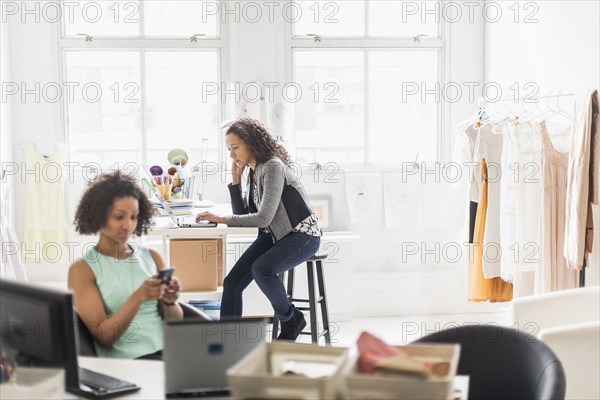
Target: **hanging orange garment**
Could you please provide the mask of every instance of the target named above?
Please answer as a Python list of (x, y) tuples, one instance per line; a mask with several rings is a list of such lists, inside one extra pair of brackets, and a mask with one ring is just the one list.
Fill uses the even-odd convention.
[(468, 300), (476, 302), (482, 301), (503, 302), (512, 300), (513, 295), (512, 292), (513, 287), (512, 283), (503, 281), (500, 277), (485, 279), (483, 273), (483, 248), (485, 227), (488, 199), (488, 181), (487, 166), (485, 159), (481, 159), (482, 178), (481, 193), (481, 197), (477, 207), (472, 247), (469, 256), (469, 283)]

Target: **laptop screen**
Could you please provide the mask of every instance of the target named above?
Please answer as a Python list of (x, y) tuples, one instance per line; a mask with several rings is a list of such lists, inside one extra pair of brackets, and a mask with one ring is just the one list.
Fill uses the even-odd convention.
[(223, 394), (229, 390), (226, 371), (259, 345), (267, 339), (268, 319), (259, 318), (230, 321), (209, 321), (190, 319), (178, 321), (168, 321), (164, 323), (164, 332), (165, 344), (163, 352), (163, 359), (165, 366), (165, 391), (167, 395), (198, 395), (214, 393)]

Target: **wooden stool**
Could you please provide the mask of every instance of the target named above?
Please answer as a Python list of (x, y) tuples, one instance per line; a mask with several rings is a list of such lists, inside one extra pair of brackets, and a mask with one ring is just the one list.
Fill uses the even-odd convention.
[[(301, 311), (309, 311), (310, 332), (302, 331), (301, 335), (311, 335), (312, 343), (318, 343), (320, 337), (324, 336), (326, 345), (331, 345), (329, 318), (326, 298), (324, 278), (322, 268), (322, 262), (329, 256), (326, 254), (322, 255), (315, 255), (306, 261), (308, 284), (308, 299), (293, 298), (294, 282), (294, 273), (295, 267), (288, 271), (287, 288), (287, 297), (291, 304), (300, 303), (308, 303), (308, 307), (304, 306), (295, 307)], [(275, 341), (278, 335), (279, 321), (276, 315), (273, 318), (272, 339)], [(324, 327), (323, 331), (319, 332), (317, 317), (317, 304), (320, 304), (322, 321)], [(314, 265), (316, 264), (317, 281), (319, 292), (318, 299), (315, 294), (314, 279)], [(281, 273), (280, 276), (285, 283), (285, 273)]]

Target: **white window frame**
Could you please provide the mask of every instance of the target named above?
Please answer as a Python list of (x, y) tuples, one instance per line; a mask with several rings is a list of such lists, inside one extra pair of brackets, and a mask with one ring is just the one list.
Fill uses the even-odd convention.
[[(362, 37), (354, 37), (322, 36), (317, 32), (307, 35), (294, 35), (293, 22), (283, 22), (284, 54), (284, 73), (286, 82), (295, 82), (294, 69), (294, 54), (296, 49), (329, 49), (344, 50), (348, 49), (368, 51), (374, 49), (402, 50), (421, 49), (436, 49), (438, 53), (438, 82), (443, 87), (450, 72), (447, 60), (447, 44), (450, 40), (450, 33), (449, 24), (440, 16), (437, 37), (428, 36), (410, 37), (372, 37), (367, 35)], [(368, 71), (368, 53), (365, 53), (364, 108), (364, 143), (363, 147), (364, 159), (363, 163), (344, 163), (343, 167), (374, 167), (399, 166), (397, 163), (381, 163), (370, 161), (368, 156), (369, 152), (368, 141), (369, 107), (367, 96), (369, 92)], [(446, 138), (449, 124), (448, 106), (440, 99), (437, 106), (438, 111), (437, 142), (437, 162), (444, 163), (450, 156)], [(364, 11), (365, 32), (369, 32), (369, 13), (368, 0), (366, 0)], [(438, 0), (442, 9), (446, 0)], [(401, 160), (399, 163), (410, 162), (416, 160)], [(294, 142), (296, 136), (294, 122)], [(293, 2), (299, 0), (287, 0)], [(318, 39), (313, 35), (319, 35)]]
[[(227, 23), (223, 23), (219, 14), (217, 14), (217, 37), (196, 36), (197, 41), (192, 41), (191, 37), (199, 32), (191, 32), (189, 37), (165, 37), (155, 36), (149, 37), (145, 36), (144, 23), (144, 0), (138, 0), (140, 19), (140, 36), (106, 36), (92, 37), (91, 41), (87, 41), (85, 35), (79, 36), (67, 36), (64, 19), (60, 22), (60, 27), (57, 31), (59, 47), (58, 60), (60, 83), (63, 87), (66, 80), (65, 60), (67, 51), (88, 50), (106, 51), (133, 50), (140, 52), (140, 110), (142, 165), (144, 167), (148, 167), (148, 152), (146, 123), (145, 56), (145, 51), (210, 51), (217, 50), (218, 58), (218, 82), (228, 81), (229, 61), (229, 31)], [(62, 109), (61, 128), (65, 142), (69, 144), (68, 113), (67, 98), (61, 104)], [(220, 139), (217, 144), (218, 158), (220, 164), (223, 160), (224, 145)], [(219, 100), (219, 121), (224, 120), (226, 110), (223, 104)]]

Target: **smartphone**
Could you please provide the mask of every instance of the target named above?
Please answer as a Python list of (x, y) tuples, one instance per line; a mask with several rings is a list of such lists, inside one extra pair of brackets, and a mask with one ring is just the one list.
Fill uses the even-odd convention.
[(166, 268), (168, 269), (163, 269), (158, 272), (158, 276), (161, 282), (161, 284), (166, 284), (167, 286), (170, 282), (172, 277), (175, 270), (175, 268)]

